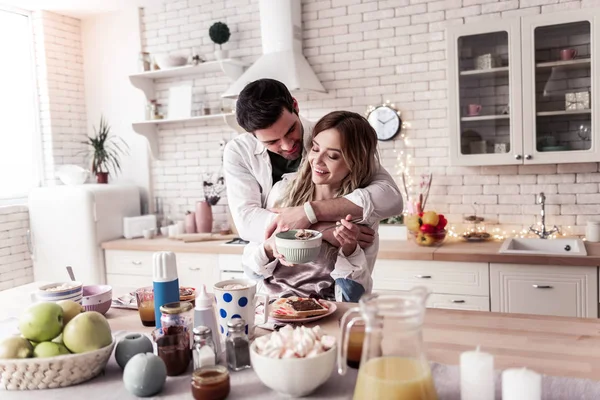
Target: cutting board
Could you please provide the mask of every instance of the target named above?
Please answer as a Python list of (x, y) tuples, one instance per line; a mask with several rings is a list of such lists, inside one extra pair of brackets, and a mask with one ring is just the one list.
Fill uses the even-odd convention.
[(209, 241), (226, 240), (231, 240), (238, 236), (234, 235), (236, 234), (231, 234), (223, 235), (219, 233), (196, 233), (192, 234), (181, 234), (174, 237), (175, 240), (180, 240), (186, 243), (193, 242)]

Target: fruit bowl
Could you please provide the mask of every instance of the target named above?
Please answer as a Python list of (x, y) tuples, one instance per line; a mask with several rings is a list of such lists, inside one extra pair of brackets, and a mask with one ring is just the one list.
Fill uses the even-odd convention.
[(432, 233), (415, 232), (411, 232), (411, 236), (416, 243), (421, 246), (437, 246), (442, 244), (446, 237), (447, 232), (446, 229)]
[(0, 390), (27, 390), (46, 389), (71, 386), (88, 380), (98, 375), (105, 367), (112, 353), (116, 341), (114, 337), (112, 343), (98, 350), (77, 354), (73, 354), (44, 358), (0, 359)]

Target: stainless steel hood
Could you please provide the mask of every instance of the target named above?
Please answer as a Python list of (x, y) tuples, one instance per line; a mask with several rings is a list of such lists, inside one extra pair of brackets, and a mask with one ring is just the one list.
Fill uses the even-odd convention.
[(263, 55), (236, 80), (222, 96), (233, 98), (237, 97), (239, 93), (248, 83), (261, 78), (270, 78), (278, 80), (284, 83), (290, 91), (310, 91), (326, 93), (325, 89), (310, 66), (302, 51), (301, 0), (260, 0), (259, 4)]

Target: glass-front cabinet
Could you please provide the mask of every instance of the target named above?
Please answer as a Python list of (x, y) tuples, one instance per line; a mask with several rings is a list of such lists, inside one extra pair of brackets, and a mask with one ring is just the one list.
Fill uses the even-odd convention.
[(522, 96), (520, 67), (521, 63), (520, 47), (513, 44), (520, 42), (520, 31), (519, 20), (460, 26), (448, 31), (449, 65), (449, 107), (451, 138), (450, 158), (453, 165), (517, 164), (522, 163), (513, 156), (522, 148), (521, 101)]
[(597, 11), (587, 10), (548, 14), (448, 28), (449, 82), (450, 158), (452, 165), (501, 165), (600, 161), (596, 120), (600, 109), (594, 100), (598, 91), (596, 56), (598, 52)]
[(524, 157), (531, 163), (548, 163), (600, 161), (598, 145), (597, 122), (599, 108), (595, 97), (598, 92), (598, 72), (597, 58), (598, 50), (597, 13), (593, 9), (569, 13), (561, 13), (522, 18), (523, 41), (524, 123), (524, 130), (530, 133), (524, 142)]

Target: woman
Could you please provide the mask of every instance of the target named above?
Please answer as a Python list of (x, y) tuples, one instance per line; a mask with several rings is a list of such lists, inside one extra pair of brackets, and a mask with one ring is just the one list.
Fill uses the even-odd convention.
[[(309, 201), (324, 200), (346, 195), (356, 189), (367, 187), (379, 165), (376, 134), (365, 118), (356, 113), (344, 111), (336, 111), (328, 114), (318, 121), (313, 130), (312, 145), (297, 173), (285, 175), (273, 188), (267, 197), (267, 207), (289, 207), (300, 206)], [(243, 265), (262, 277), (262, 290), (279, 297), (296, 296), (304, 297), (315, 296), (329, 300), (344, 301), (356, 301), (364, 293), (370, 293), (372, 288), (371, 275), (378, 249), (378, 239), (365, 251), (357, 243), (358, 227), (350, 221), (351, 217), (347, 216), (334, 231), (334, 237), (339, 243), (339, 247), (323, 241), (320, 254), (314, 262), (292, 266), (276, 251), (274, 235), (262, 243), (250, 243), (245, 247)], [(379, 220), (360, 222), (376, 229)]]

